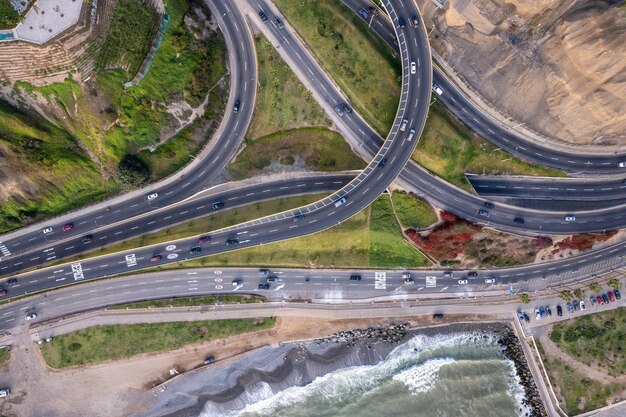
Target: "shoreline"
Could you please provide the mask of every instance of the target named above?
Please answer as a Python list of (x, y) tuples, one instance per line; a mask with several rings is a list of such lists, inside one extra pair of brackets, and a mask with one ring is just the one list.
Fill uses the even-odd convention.
[(265, 347), (256, 350), (234, 362), (193, 372), (165, 385), (163, 394), (149, 410), (133, 415), (133, 417), (199, 417), (209, 402), (215, 413), (241, 408), (249, 402), (252, 390), (261, 382), (271, 386), (274, 393), (293, 386), (304, 386), (319, 377), (342, 368), (375, 364), (385, 359), (392, 350), (417, 335), (432, 336), (439, 334), (472, 333), (497, 336), (504, 358), (512, 361), (525, 394), (523, 405), (529, 408), (528, 417), (547, 417), (546, 412), (525, 358), (519, 340), (508, 323), (500, 322), (484, 323), (456, 323), (425, 327), (409, 327), (406, 323), (339, 332), (327, 337), (312, 340), (287, 342), (277, 347)]

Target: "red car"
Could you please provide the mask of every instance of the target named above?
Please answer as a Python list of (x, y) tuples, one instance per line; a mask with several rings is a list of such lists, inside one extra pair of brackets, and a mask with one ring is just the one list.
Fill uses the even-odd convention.
[(602, 296), (597, 296), (596, 298), (599, 305), (604, 305), (604, 300)]
[(73, 223), (67, 223), (69, 224), (65, 224), (62, 229), (64, 231), (68, 231), (72, 230), (74, 226)]
[(607, 294), (608, 298), (609, 298), (610, 302), (615, 302), (616, 300), (614, 295), (613, 292), (609, 291)]
[(198, 239), (198, 243), (199, 245), (204, 244), (210, 242), (210, 237), (208, 236), (203, 236)]
[(7, 294), (6, 290), (2, 287), (0, 285), (0, 296), (5, 296)]
[(162, 255), (160, 254), (156, 254), (152, 256), (150, 260), (152, 262), (160, 261), (162, 259)]

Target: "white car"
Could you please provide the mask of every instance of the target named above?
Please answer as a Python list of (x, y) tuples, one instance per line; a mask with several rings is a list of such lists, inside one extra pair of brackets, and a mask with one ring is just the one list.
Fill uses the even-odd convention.
[(10, 393), (10, 389), (6, 388), (7, 389), (0, 389), (0, 398), (7, 397)]
[(574, 222), (576, 219), (577, 218), (573, 215), (569, 215), (565, 216), (565, 221), (568, 222)]
[(42, 231), (44, 235), (47, 234), (49, 234), (53, 232), (53, 228), (51, 227), (46, 227), (48, 228), (44, 228)]
[(153, 193), (147, 196), (147, 200), (153, 200), (157, 198), (158, 197), (158, 193)]
[(25, 318), (25, 320), (32, 320), (36, 318), (37, 316), (37, 314), (35, 313), (34, 313), (27, 315)]
[(432, 90), (438, 95), (442, 95), (443, 93), (443, 91), (440, 86), (437, 85), (439, 84), (433, 83), (432, 86)]
[(621, 168), (626, 168), (626, 161), (621, 161), (623, 162), (619, 162), (618, 165)]
[(495, 282), (495, 278), (488, 278), (484, 280), (485, 284), (494, 284)]
[(581, 300), (580, 303), (580, 307), (581, 311), (584, 311), (586, 308), (585, 302)]
[(415, 62), (411, 62), (410, 66), (410, 70), (411, 74), (416, 74), (416, 64)]
[(536, 320), (540, 320), (541, 318), (541, 314), (539, 308), (535, 308), (535, 318)]
[(466, 285), (468, 284), (468, 280), (464, 279), (460, 279), (462, 280), (458, 280), (458, 284), (461, 285)]
[(415, 129), (411, 129), (409, 132), (409, 137), (408, 135), (407, 141), (412, 141), (413, 137), (414, 138), (416, 131), (415, 133)]

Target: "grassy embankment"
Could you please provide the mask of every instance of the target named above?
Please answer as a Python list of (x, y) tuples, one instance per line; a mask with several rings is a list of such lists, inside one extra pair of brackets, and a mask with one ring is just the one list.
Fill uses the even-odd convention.
[(94, 327), (58, 336), (52, 342), (41, 345), (41, 351), (47, 363), (54, 368), (61, 368), (65, 367), (125, 358), (141, 353), (165, 351), (179, 348), (192, 343), (199, 343), (269, 328), (275, 324), (275, 318), (264, 318), (260, 319), (243, 319), (164, 323), (103, 326)]
[[(124, 69), (99, 71), (87, 87), (71, 80), (40, 87), (23, 82), (16, 83), (16, 90), (24, 94), (40, 95), (62, 114), (57, 123), (67, 127), (68, 133), (33, 115), (24, 116), (5, 105), (0, 106), (0, 146), (10, 148), (12, 169), (35, 183), (31, 195), (17, 196), (2, 202), (0, 228), (2, 232), (18, 227), (27, 221), (55, 215), (120, 191), (116, 178), (118, 164), (125, 155), (136, 154), (148, 167), (148, 180), (155, 180), (171, 173), (186, 163), (206, 142), (210, 130), (220, 117), (226, 98), (223, 91), (210, 90), (225, 73), (225, 45), (221, 35), (216, 33), (203, 40), (196, 39), (192, 30), (183, 24), (183, 16), (190, 10), (186, 0), (167, 0), (164, 5), (171, 20), (160, 47), (146, 76), (138, 86), (124, 90), (121, 84), (135, 74)], [(105, 45), (114, 45), (103, 49), (98, 57), (104, 65), (120, 65), (134, 69), (145, 57), (143, 52), (153, 40), (145, 35), (153, 30), (153, 24), (146, 21), (146, 6), (136, 2), (118, 2)], [(181, 131), (153, 153), (139, 150), (157, 142), (163, 129), (173, 127), (172, 117), (166, 110), (166, 104), (183, 99), (192, 106), (200, 105), (208, 93), (209, 99), (205, 115)], [(45, 157), (46, 183), (37, 175), (41, 170), (33, 163)], [(138, 29), (130, 32), (119, 29), (128, 26)], [(120, 40), (120, 35), (125, 41), (115, 44), (114, 40)]]
[(8, 360), (10, 356), (10, 354), (7, 348), (2, 348), (4, 349), (0, 349), (0, 367), (2, 367)]
[(557, 388), (566, 410), (572, 415), (602, 407), (615, 400), (626, 398), (626, 382), (622, 379), (626, 368), (626, 355), (623, 344), (626, 334), (626, 309), (616, 309), (583, 316), (555, 324), (549, 338), (563, 351), (581, 363), (597, 370), (602, 376), (601, 380), (585, 374), (580, 368), (573, 368), (558, 358), (547, 356), (542, 351), (542, 356), (552, 383)]
[(197, 297), (186, 297), (165, 299), (149, 300), (141, 302), (120, 305), (112, 307), (112, 309), (133, 309), (146, 308), (177, 307), (182, 307), (221, 304), (248, 303), (256, 303), (264, 300), (264, 297), (253, 295), (244, 295), (240, 296), (234, 295), (220, 295), (216, 296), (210, 295)]
[[(353, 103), (355, 107), (374, 128), (385, 135), (391, 126), (399, 98), (399, 82), (401, 73), (399, 63), (384, 45), (359, 17), (340, 4), (329, 0), (294, 2), (287, 0), (278, 0), (277, 4), (305, 41), (309, 47)], [(565, 175), (560, 171), (523, 162), (502, 151), (474, 134), (442, 107), (440, 103), (435, 103), (431, 108), (424, 132), (412, 157), (415, 161), (439, 176), (466, 189), (471, 189), (464, 177), (464, 172), (495, 174), (516, 174), (558, 176)]]
[(424, 200), (413, 194), (394, 191), (392, 195), (394, 210), (399, 222), (403, 229), (410, 228), (424, 228), (434, 224), (438, 220), (437, 215), (432, 207)]

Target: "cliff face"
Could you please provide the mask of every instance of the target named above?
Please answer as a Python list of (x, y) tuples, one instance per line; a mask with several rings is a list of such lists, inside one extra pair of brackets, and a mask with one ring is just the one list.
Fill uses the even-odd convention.
[(466, 79), (468, 83), (497, 108), (541, 133), (570, 143), (604, 145), (626, 145), (626, 6), (624, 0), (511, 0), (506, 3), (494, 0), (450, 0), (444, 10), (436, 9), (431, 0), (419, 0), (420, 5), (425, 14), (426, 25), (436, 27), (430, 37), (432, 46)]

